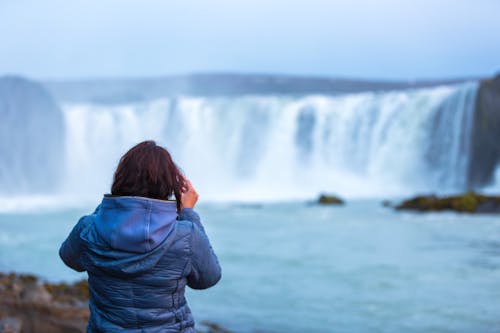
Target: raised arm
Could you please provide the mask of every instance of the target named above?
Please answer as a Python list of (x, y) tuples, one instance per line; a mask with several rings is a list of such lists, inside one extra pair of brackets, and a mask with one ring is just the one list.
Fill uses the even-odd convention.
[(190, 271), (187, 277), (188, 286), (194, 289), (206, 289), (216, 284), (221, 279), (221, 269), (217, 257), (212, 248), (208, 238), (200, 221), (199, 215), (192, 208), (184, 208), (181, 214), (181, 219), (191, 221), (193, 224), (193, 228), (191, 237)]

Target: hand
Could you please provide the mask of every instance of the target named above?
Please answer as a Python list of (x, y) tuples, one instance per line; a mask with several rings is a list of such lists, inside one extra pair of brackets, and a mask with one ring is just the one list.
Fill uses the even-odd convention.
[(181, 204), (182, 208), (194, 208), (195, 205), (198, 199), (198, 194), (192, 185), (189, 180), (185, 179), (184, 185), (181, 190)]

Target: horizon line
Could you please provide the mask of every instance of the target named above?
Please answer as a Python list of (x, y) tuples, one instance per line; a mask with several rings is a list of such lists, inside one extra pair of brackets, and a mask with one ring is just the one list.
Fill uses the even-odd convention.
[(43, 78), (16, 73), (1, 73), (0, 78), (7, 77), (18, 77), (43, 82), (50, 82), (54, 83), (71, 82), (114, 81), (131, 81), (177, 79), (193, 77), (206, 77), (210, 76), (231, 77), (240, 77), (255, 78), (259, 77), (268, 79), (277, 78), (305, 80), (344, 81), (387, 83), (421, 83), (444, 82), (451, 82), (476, 81), (491, 78), (500, 75), (500, 70), (488, 76), (479, 75), (433, 78), (402, 78), (398, 79), (392, 78), (373, 78), (339, 75), (340, 76), (312, 74), (310, 75), (304, 74), (261, 72), (237, 71), (197, 71), (178, 73), (151, 75), (114, 75), (92, 76), (70, 77), (47, 77)]

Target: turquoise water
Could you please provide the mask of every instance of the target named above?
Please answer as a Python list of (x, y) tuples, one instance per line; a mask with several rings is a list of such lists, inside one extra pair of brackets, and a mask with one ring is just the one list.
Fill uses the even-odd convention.
[[(238, 332), (500, 332), (500, 217), (491, 215), (476, 216), (451, 213), (437, 214), (420, 214), (396, 211), (381, 206), (379, 201), (353, 201), (342, 207), (322, 207), (300, 202), (261, 205), (201, 204), (198, 209), (223, 268), (223, 279), (216, 287), (203, 291), (189, 290), (187, 296), (196, 319), (213, 321)], [(52, 281), (73, 280), (85, 277), (66, 268), (57, 257), (58, 247), (80, 215), (93, 210), (89, 207), (84, 209), (69, 209), (41, 212), (0, 214), (0, 271), (13, 271), (34, 273)]]

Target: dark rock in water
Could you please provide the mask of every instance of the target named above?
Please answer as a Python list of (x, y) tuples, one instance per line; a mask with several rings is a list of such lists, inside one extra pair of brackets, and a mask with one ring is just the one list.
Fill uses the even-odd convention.
[(500, 163), (500, 73), (495, 78), (481, 81), (478, 89), (473, 124), (471, 142), (471, 150), (469, 159), (468, 182), (469, 189), (490, 184), (493, 181), (496, 168)]
[(49, 93), (39, 83), (16, 77), (0, 77), (0, 193), (19, 193), (48, 192), (55, 187), (58, 181), (64, 156), (64, 119), (59, 107)]
[(226, 329), (215, 323), (207, 321), (202, 321), (201, 324), (202, 328), (201, 329), (197, 329), (197, 333), (234, 333), (231, 331)]
[(383, 200), (382, 203), (383, 206), (385, 207), (389, 207), (393, 204), (388, 200)]
[(344, 201), (340, 198), (338, 197), (333, 195), (321, 194), (317, 201), (318, 204), (335, 205), (340, 205), (344, 204)]
[(500, 213), (500, 196), (488, 196), (477, 194), (473, 192), (469, 192), (461, 195), (445, 197), (440, 198), (433, 195), (423, 196), (419, 196), (405, 201), (395, 207), (398, 210), (434, 211), (442, 211), (449, 210), (464, 213)]

